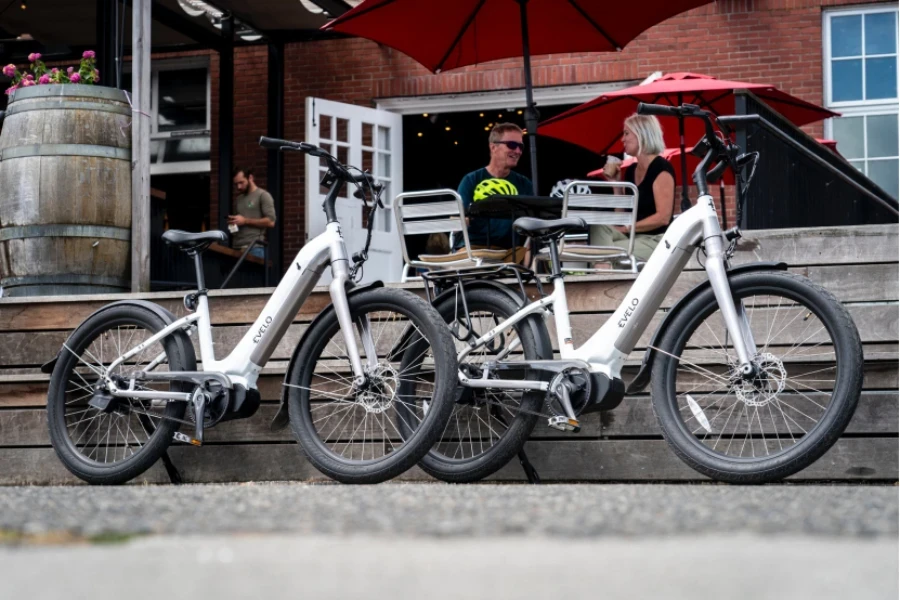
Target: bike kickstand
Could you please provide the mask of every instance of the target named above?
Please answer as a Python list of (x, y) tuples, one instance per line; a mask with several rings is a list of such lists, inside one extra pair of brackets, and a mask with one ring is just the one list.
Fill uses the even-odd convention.
[[(171, 483), (177, 485), (183, 483), (183, 479), (179, 471), (172, 461), (167, 450), (162, 454), (161, 458)], [(138, 415), (139, 420), (148, 432), (151, 437), (156, 430), (156, 429), (151, 420), (145, 415)]]
[(529, 484), (540, 484), (541, 481), (540, 477), (525, 453), (524, 448), (519, 450), (518, 455), (519, 461), (523, 469), (528, 480)]

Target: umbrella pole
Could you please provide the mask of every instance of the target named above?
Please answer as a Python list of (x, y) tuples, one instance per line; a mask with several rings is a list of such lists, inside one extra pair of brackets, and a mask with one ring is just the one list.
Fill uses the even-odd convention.
[[(679, 117), (680, 150), (682, 179), (682, 199), (681, 206), (682, 212), (687, 211), (691, 206), (688, 193), (687, 162), (686, 153), (684, 121), (684, 117)], [(678, 106), (682, 106), (683, 101), (682, 93), (678, 93)]]
[(538, 123), (538, 115), (534, 105), (532, 83), (530, 48), (528, 31), (527, 10), (528, 0), (518, 0), (520, 7), (520, 14), (522, 33), (525, 87), (526, 95), (525, 124), (529, 141), (531, 176), (535, 195), (539, 194), (538, 185), (537, 158), (537, 142), (536, 135)]

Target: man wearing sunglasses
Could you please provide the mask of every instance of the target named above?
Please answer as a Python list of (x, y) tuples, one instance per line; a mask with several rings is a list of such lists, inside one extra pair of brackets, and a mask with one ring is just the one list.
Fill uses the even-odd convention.
[[(490, 162), (487, 166), (467, 174), (460, 183), (458, 191), (467, 210), (471, 204), (496, 194), (509, 195), (533, 195), (533, 184), (528, 178), (514, 171), (524, 151), (523, 134), (521, 127), (512, 123), (499, 123), (493, 127), (489, 135)], [(469, 241), (473, 248), (515, 249), (512, 228), (512, 219), (496, 219), (473, 218), (467, 219)], [(517, 247), (515, 252), (511, 252), (507, 260), (518, 262), (524, 255), (524, 249)], [(463, 243), (460, 238), (454, 245), (457, 249), (462, 247)]]

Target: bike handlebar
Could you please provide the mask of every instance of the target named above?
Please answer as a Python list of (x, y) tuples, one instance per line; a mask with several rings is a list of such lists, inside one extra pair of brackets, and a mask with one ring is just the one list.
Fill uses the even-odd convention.
[(638, 104), (637, 113), (643, 115), (668, 116), (678, 117), (682, 115), (681, 107), (644, 103), (642, 102)]

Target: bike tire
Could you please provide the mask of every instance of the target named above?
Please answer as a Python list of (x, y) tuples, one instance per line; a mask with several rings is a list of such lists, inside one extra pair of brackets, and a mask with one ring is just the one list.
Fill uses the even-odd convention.
[[(851, 420), (862, 389), (863, 355), (858, 332), (848, 312), (832, 294), (804, 277), (786, 272), (756, 272), (737, 275), (729, 279), (732, 295), (745, 308), (758, 351), (754, 362), (761, 366), (760, 376), (752, 382), (739, 381), (733, 368), (737, 358), (729, 354), (723, 321), (717, 320), (718, 304), (710, 287), (687, 304), (661, 338), (652, 366), (652, 403), (665, 438), (676, 455), (695, 470), (715, 480), (738, 484), (756, 484), (778, 481), (809, 466), (834, 445)], [(719, 389), (697, 400), (686, 389), (688, 385)], [(704, 366), (685, 357), (720, 356), (723, 349), (725, 358), (714, 358)], [(699, 332), (705, 323), (715, 341)], [(743, 456), (748, 447), (752, 456)]]
[[(132, 305), (120, 305), (97, 313), (82, 324), (67, 341), (52, 372), (47, 401), (47, 416), (51, 443), (58, 457), (69, 471), (89, 484), (102, 485), (122, 484), (142, 474), (158, 460), (172, 442), (173, 434), (181, 425), (166, 418), (182, 419), (187, 403), (172, 400), (159, 410), (159, 419), (130, 412), (129, 408), (149, 408), (149, 402), (130, 399), (123, 399), (118, 408), (108, 413), (88, 406), (88, 383), (96, 369), (110, 362), (126, 351), (120, 337), (123, 328), (131, 333), (126, 344), (129, 348), (138, 345), (133, 333), (142, 327), (151, 336), (167, 326), (162, 318), (150, 309)], [(159, 349), (166, 352), (168, 369), (174, 371), (191, 371), (196, 369), (196, 359), (178, 343), (172, 334), (148, 348), (151, 353)], [(171, 382), (164, 387), (173, 391), (190, 391), (186, 382)], [(90, 442), (97, 438), (97, 450), (90, 451), (88, 442), (81, 442), (90, 430)], [(104, 430), (106, 434), (104, 459), (101, 463), (99, 449), (104, 437)], [(104, 356), (103, 338), (112, 346), (110, 355)], [(140, 365), (142, 355), (137, 355), (128, 370)], [(107, 463), (111, 447), (114, 461)], [(123, 460), (114, 460), (120, 451)], [(74, 416), (78, 420), (73, 424), (68, 420)]]
[[(405, 290), (377, 288), (351, 295), (348, 299), (351, 316), (354, 322), (364, 314), (376, 319), (372, 327), (374, 339), (379, 327), (389, 335), (399, 334), (396, 342), (390, 342), (379, 333), (376, 340), (379, 367), (386, 375), (381, 389), (390, 390), (391, 381), (417, 377), (429, 396), (431, 410), (424, 414), (418, 426), (407, 436), (400, 436), (385, 426), (387, 416), (392, 419), (397, 406), (408, 400), (395, 392), (399, 385), (391, 393), (371, 392), (368, 398), (354, 390), (345, 374), (350, 364), (344, 364), (345, 355), (327, 350), (335, 337), (343, 335), (334, 310), (314, 324), (304, 339), (288, 375), (288, 412), (292, 429), (306, 457), (319, 471), (342, 483), (372, 484), (385, 481), (401, 474), (416, 464), (435, 442), (451, 411), (457, 373), (452, 337), (435, 309), (419, 297)], [(433, 359), (434, 371), (409, 373), (395, 370), (394, 349), (398, 356), (406, 353), (402, 333), (411, 323), (417, 328)], [(372, 414), (372, 436), (367, 435), (368, 424), (349, 427), (351, 440), (346, 439), (348, 427), (338, 431), (332, 444), (330, 435), (321, 434), (316, 423), (326, 419), (321, 428), (324, 432), (330, 425), (327, 418), (337, 419), (339, 409), (347, 413), (342, 418), (367, 423)], [(399, 314), (396, 326), (385, 324), (391, 322), (385, 315)], [(379, 440), (384, 454), (375, 457)], [(366, 459), (367, 448), (372, 450), (374, 458)], [(354, 458), (356, 447), (361, 449), (359, 460)], [(359, 428), (363, 429), (362, 438), (356, 437)], [(398, 375), (392, 380), (391, 369)], [(402, 344), (399, 349), (394, 348), (395, 343)], [(330, 379), (332, 389), (326, 391)], [(333, 430), (341, 426), (339, 420)]]
[[(479, 481), (503, 468), (524, 446), (535, 426), (538, 417), (528, 412), (516, 412), (517, 407), (533, 413), (541, 410), (544, 397), (543, 392), (522, 392), (518, 405), (502, 409), (500, 418), (496, 417), (495, 405), (477, 405), (481, 399), (499, 399), (505, 396), (505, 402), (515, 402), (515, 394), (490, 393), (483, 391), (469, 391), (470, 396), (463, 396), (464, 388), (458, 388), (456, 398), (471, 398), (473, 403), (462, 404), (456, 401), (447, 424), (436, 444), (419, 462), (419, 466), (427, 473), (440, 480), (455, 483), (465, 483)], [(520, 308), (508, 295), (486, 287), (465, 290), (466, 305), (471, 315), (487, 314), (497, 316), (496, 320), (490, 319), (479, 328), (480, 317), (473, 318), (473, 329), (478, 328), (476, 337), (486, 333), (492, 326), (516, 313)], [(531, 315), (515, 326), (515, 331), (522, 344), (522, 358), (529, 360), (553, 358), (540, 354), (536, 331), (548, 335), (542, 319), (536, 315)], [(452, 294), (436, 307), (446, 323), (451, 324), (457, 319), (457, 300)], [(458, 352), (468, 345), (455, 339)], [(487, 357), (476, 354), (466, 358), (476, 361)]]

